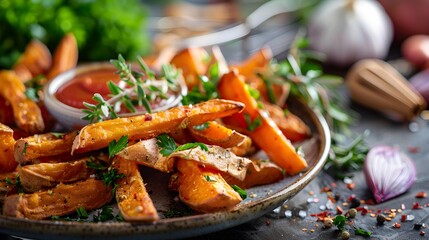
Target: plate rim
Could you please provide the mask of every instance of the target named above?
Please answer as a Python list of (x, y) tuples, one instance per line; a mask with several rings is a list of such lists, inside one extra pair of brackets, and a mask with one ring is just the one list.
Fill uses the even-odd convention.
[[(313, 109), (298, 100), (294, 100), (302, 107), (306, 108), (305, 111), (309, 116), (319, 136), (320, 145), (319, 155), (316, 159), (316, 163), (307, 170), (300, 176), (286, 187), (263, 198), (240, 205), (238, 208), (230, 211), (194, 215), (177, 218), (168, 218), (152, 223), (113, 222), (101, 223), (90, 223), (44, 220), (39, 220), (21, 219), (0, 215), (0, 232), (20, 237), (27, 237), (35, 239), (46, 239), (46, 237), (56, 237), (61, 236), (62, 239), (75, 239), (75, 237), (97, 239), (138, 239), (142, 237), (146, 239), (159, 239), (172, 238), (173, 233), (175, 238), (181, 238), (201, 235), (222, 230), (236, 226), (261, 216), (272, 210), (298, 193), (309, 183), (315, 178), (322, 169), (327, 159), (331, 142), (330, 129), (324, 117), (317, 109)], [(199, 234), (194, 234), (197, 227)], [(115, 228), (114, 232), (110, 228)]]

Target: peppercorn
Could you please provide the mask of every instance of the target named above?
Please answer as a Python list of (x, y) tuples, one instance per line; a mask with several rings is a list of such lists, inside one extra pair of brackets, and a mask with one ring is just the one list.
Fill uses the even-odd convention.
[(341, 232), (341, 238), (344, 240), (348, 240), (350, 237), (350, 233), (347, 231), (345, 230)]
[(415, 231), (416, 230), (420, 230), (422, 228), (423, 224), (421, 223), (415, 223), (414, 226)]
[(352, 208), (348, 210), (348, 216), (351, 218), (355, 218), (357, 213), (357, 210), (354, 208)]
[(386, 220), (386, 216), (382, 214), (378, 214), (376, 218), (378, 224), (383, 225)]
[(355, 208), (359, 207), (361, 203), (360, 204), (360, 199), (356, 197), (353, 197), (351, 200), (350, 208), (351, 206), (351, 208)]
[(326, 218), (323, 220), (324, 228), (331, 228), (333, 225), (333, 220), (330, 218)]

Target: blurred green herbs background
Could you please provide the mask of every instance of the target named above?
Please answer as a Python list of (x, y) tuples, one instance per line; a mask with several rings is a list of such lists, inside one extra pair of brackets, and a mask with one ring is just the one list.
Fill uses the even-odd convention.
[(146, 54), (150, 52), (149, 43), (149, 37), (146, 30), (147, 10), (139, 0), (0, 0), (0, 69), (9, 69), (24, 50), (28, 42), (33, 39), (38, 39), (47, 45), (52, 52), (62, 37), (69, 32), (73, 32), (79, 44), (79, 61), (100, 61), (115, 58), (120, 53), (129, 59), (133, 59), (137, 56)]

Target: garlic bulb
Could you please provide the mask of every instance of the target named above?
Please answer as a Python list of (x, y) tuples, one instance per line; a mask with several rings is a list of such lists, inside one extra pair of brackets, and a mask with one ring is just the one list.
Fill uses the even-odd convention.
[(368, 58), (383, 58), (387, 55), (393, 36), (392, 25), (389, 18), (380, 4), (374, 0), (325, 0), (314, 11), (308, 27), (308, 37), (310, 41), (311, 48), (322, 53), (326, 54), (327, 62), (340, 66), (347, 66), (361, 59)]

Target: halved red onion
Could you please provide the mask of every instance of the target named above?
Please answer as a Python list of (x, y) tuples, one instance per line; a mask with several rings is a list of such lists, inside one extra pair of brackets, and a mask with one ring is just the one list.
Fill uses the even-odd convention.
[(385, 201), (395, 197), (407, 191), (416, 180), (416, 169), (413, 160), (409, 157), (397, 147), (385, 146), (376, 146), (370, 150), (366, 157), (364, 165), (364, 172), (367, 184), (374, 196), (377, 203)]

